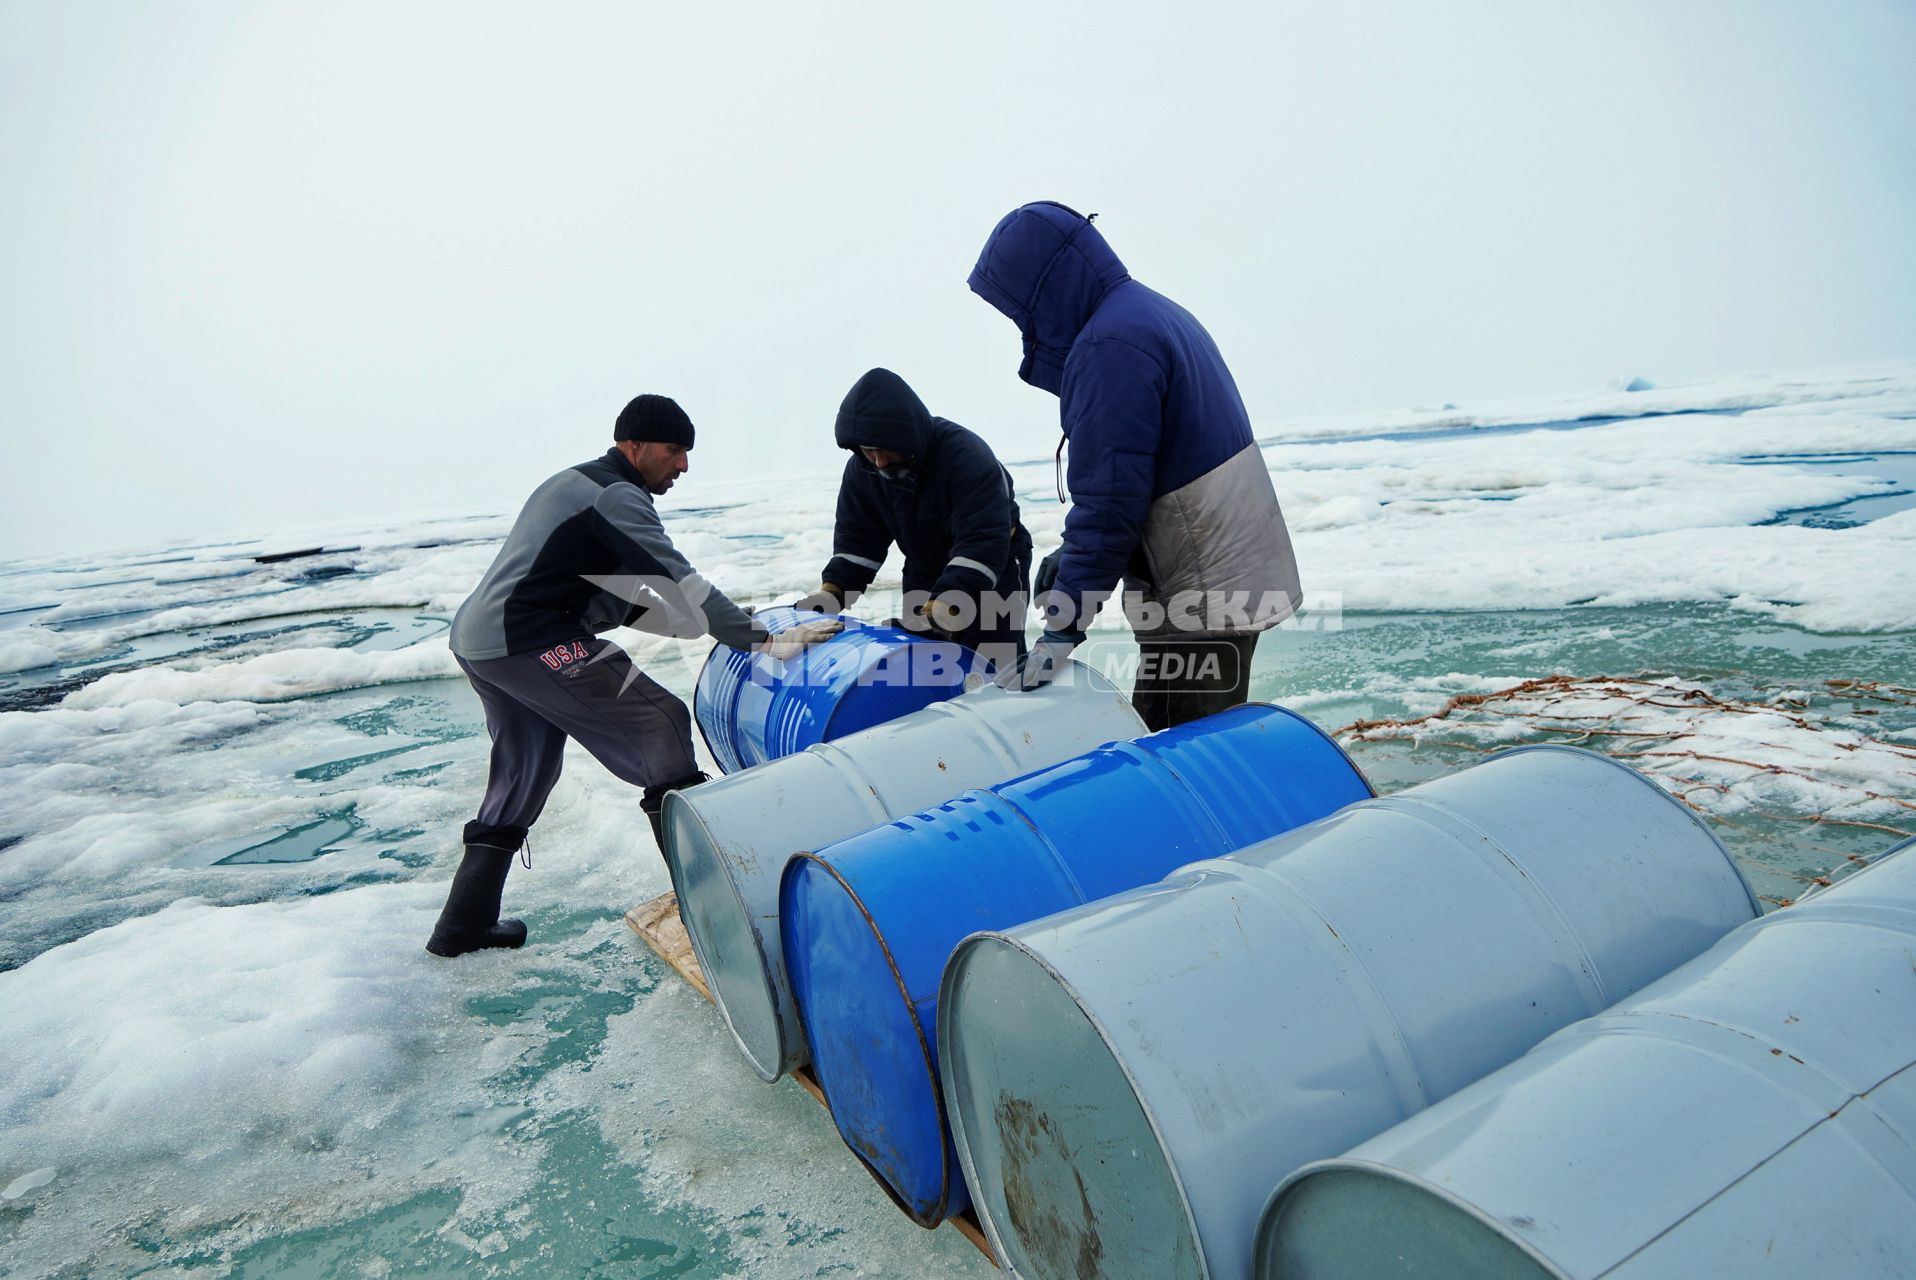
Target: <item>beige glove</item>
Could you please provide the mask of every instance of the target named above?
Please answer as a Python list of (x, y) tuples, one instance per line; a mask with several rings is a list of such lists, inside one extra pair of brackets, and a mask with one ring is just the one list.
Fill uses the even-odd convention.
[(760, 647), (760, 651), (776, 659), (785, 660), (795, 657), (811, 646), (821, 643), (840, 633), (845, 625), (841, 618), (831, 617), (801, 624), (770, 636)]

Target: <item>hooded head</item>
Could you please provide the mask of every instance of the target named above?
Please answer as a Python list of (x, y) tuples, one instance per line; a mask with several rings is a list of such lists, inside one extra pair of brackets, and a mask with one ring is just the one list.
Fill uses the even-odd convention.
[[(925, 452), (933, 420), (925, 405), (902, 378), (888, 369), (874, 368), (862, 376), (843, 399), (835, 421), (835, 438), (839, 447), (855, 451), (868, 448), (899, 454), (910, 460), (903, 467), (905, 473)], [(904, 478), (890, 473), (900, 468), (888, 468), (883, 473), (890, 479)]]
[(1019, 374), (1026, 382), (1057, 394), (1061, 390), (1065, 357), (1108, 289), (1129, 278), (1124, 266), (1089, 219), (1056, 201), (1025, 204), (1004, 217), (994, 228), (968, 281), (970, 288), (1014, 321), (1025, 339), (1025, 357)]

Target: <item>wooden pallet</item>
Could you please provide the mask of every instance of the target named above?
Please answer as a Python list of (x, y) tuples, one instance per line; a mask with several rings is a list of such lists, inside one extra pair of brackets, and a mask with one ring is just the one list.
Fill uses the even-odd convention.
[[(624, 914), (625, 921), (641, 940), (709, 1002), (716, 1003), (700, 967), (678, 909), (676, 893), (668, 893), (634, 907)], [(968, 1210), (946, 1221), (982, 1252), (996, 1266), (996, 1260), (972, 1209)], [(806, 1065), (790, 1073), (804, 1089), (829, 1111), (829, 1103), (813, 1072)]]

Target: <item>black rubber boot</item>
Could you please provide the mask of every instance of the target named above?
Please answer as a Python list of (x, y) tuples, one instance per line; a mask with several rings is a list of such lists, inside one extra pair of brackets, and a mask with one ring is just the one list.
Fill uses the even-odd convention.
[(641, 808), (648, 820), (658, 849), (664, 855), (663, 803), (668, 793), (697, 785), (709, 780), (706, 774), (699, 772), (666, 784), (646, 788), (641, 799)]
[(453, 879), (448, 898), (425, 950), (445, 958), (489, 948), (519, 948), (527, 939), (527, 928), (521, 920), (499, 918), (504, 883), (517, 850), (477, 844), (466, 844), (463, 860)]

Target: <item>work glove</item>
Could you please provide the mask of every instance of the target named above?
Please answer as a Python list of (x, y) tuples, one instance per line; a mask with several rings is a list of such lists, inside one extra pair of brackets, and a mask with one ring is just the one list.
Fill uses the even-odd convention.
[(782, 661), (798, 656), (806, 649), (838, 635), (844, 628), (844, 621), (839, 618), (823, 618), (800, 624), (769, 636), (760, 646), (760, 652)]
[(841, 614), (846, 604), (846, 590), (835, 583), (824, 582), (813, 592), (795, 601), (792, 607), (797, 611), (824, 614)]
[(1036, 571), (1034, 582), (1034, 595), (1040, 599), (1055, 586), (1064, 547), (1060, 546), (1041, 561)]
[(1036, 689), (1055, 680), (1069, 661), (1069, 655), (1079, 642), (1079, 638), (1047, 629), (1029, 652), (1018, 664), (1008, 667), (996, 676), (995, 683), (1000, 687), (1016, 692)]
[(887, 624), (914, 634), (927, 635), (940, 640), (956, 643), (961, 632), (962, 613), (956, 605), (935, 598), (914, 607), (907, 615), (892, 619)]

